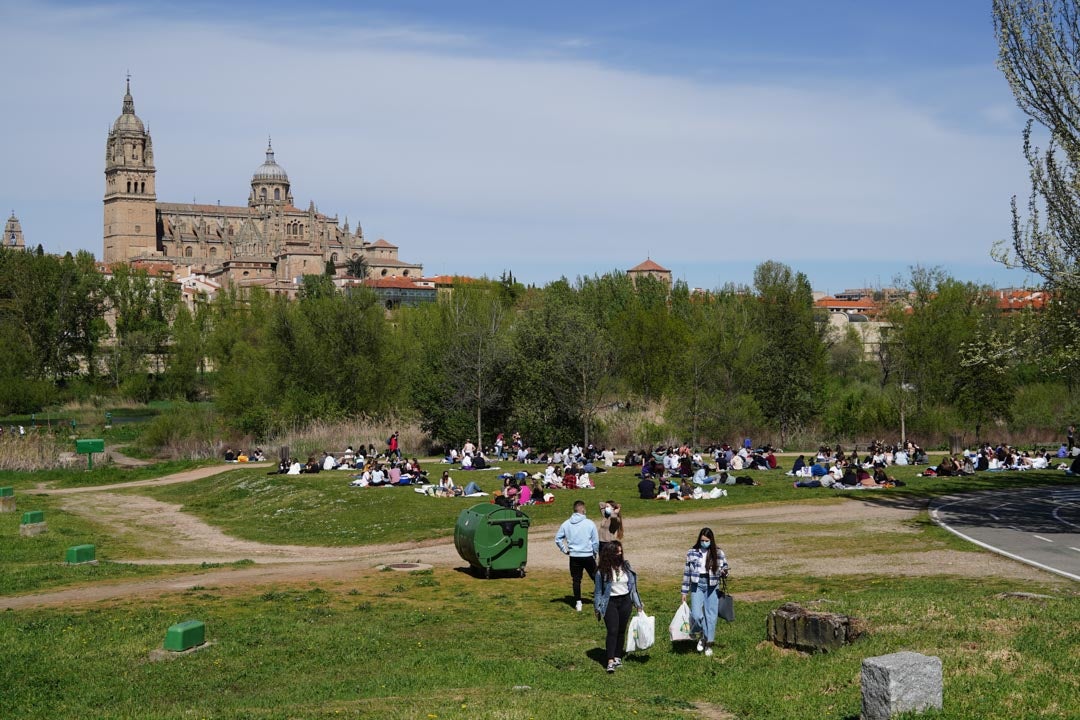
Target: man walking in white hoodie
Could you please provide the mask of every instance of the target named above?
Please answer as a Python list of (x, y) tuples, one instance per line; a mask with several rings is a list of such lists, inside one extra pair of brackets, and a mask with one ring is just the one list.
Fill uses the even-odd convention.
[(586, 517), (586, 506), (583, 500), (576, 500), (573, 506), (573, 514), (560, 527), (555, 537), (555, 543), (561, 552), (569, 556), (569, 569), (571, 574), (576, 611), (582, 612), (581, 584), (583, 573), (587, 572), (595, 585), (596, 565), (596, 558), (599, 548), (598, 532), (594, 523)]

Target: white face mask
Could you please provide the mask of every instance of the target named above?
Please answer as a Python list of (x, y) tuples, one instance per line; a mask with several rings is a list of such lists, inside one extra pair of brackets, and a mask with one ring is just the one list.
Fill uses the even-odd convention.
[(700, 540), (700, 545), (701, 549), (706, 550), (711, 546), (711, 542), (707, 540), (702, 540), (701, 542)]
[(604, 515), (608, 517), (612, 516), (612, 509), (610, 508), (605, 508), (603, 512)]

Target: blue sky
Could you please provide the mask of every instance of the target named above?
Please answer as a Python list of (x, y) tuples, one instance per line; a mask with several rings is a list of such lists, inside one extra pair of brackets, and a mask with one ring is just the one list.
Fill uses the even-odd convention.
[(104, 144), (108, 128), (120, 111), (125, 75), (130, 70), (136, 110), (153, 134), (159, 201), (243, 204), (269, 134), (301, 208), (313, 200), (321, 211), (399, 245), (403, 259), (424, 264), (426, 273), (499, 274), (507, 268), (523, 281), (537, 283), (628, 268), (650, 256), (696, 288), (749, 281), (758, 262), (776, 259), (806, 273), (819, 291), (888, 284), (914, 264), (939, 266), (961, 279), (1004, 285), (1032, 280), (991, 261), (990, 248), (1009, 233), (1009, 198), (1027, 193), (1020, 147), (1023, 118), (997, 68), (989, 2), (679, 2), (414, 2), (49, 3), (0, 1), (4, 157), (0, 171), (0, 201), (19, 216), (28, 240), (53, 252), (86, 248), (100, 255)]

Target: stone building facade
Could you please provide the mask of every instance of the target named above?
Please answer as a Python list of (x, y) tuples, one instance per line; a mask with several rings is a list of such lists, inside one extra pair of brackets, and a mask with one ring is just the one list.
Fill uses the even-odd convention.
[(645, 261), (626, 271), (627, 276), (636, 284), (637, 280), (642, 277), (652, 277), (659, 280), (669, 288), (672, 286), (672, 273), (669, 269), (665, 268), (649, 258)]
[(253, 172), (246, 206), (232, 206), (158, 202), (155, 190), (155, 168), (151, 135), (135, 112), (129, 81), (123, 101), (122, 111), (110, 130), (106, 144), (104, 212), (104, 262), (108, 264), (143, 259), (162, 259), (223, 284), (244, 287), (261, 286), (272, 292), (293, 295), (301, 275), (323, 273), (328, 262), (333, 262), (336, 275), (345, 275), (349, 259), (365, 259), (369, 277), (422, 277), (422, 266), (399, 260), (397, 246), (382, 240), (367, 242), (359, 225), (351, 232), (347, 219), (341, 226), (337, 217), (320, 214), (312, 201), (306, 209), (296, 208), (289, 178), (283, 167), (276, 162), (272, 146), (268, 143), (264, 162)]

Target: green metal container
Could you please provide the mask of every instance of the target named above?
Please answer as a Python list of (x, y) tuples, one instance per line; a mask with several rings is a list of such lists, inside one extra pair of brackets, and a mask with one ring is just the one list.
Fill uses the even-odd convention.
[(70, 564), (77, 564), (91, 562), (96, 559), (96, 547), (91, 544), (86, 544), (69, 547), (66, 552), (66, 562)]
[(202, 621), (190, 620), (178, 623), (168, 628), (164, 644), (164, 649), (172, 651), (183, 651), (205, 643), (205, 626)]
[(461, 511), (455, 527), (455, 546), (460, 556), (472, 566), (483, 571), (486, 577), (490, 577), (492, 571), (516, 571), (519, 576), (524, 576), (527, 559), (528, 528), (531, 520), (524, 512), (494, 504), (483, 504)]
[(76, 441), (76, 454), (104, 453), (105, 448), (105, 443), (103, 439), (80, 439)]
[(44, 522), (44, 511), (28, 511), (23, 513), (21, 523), (24, 524), (34, 524)]
[(0, 487), (0, 497), (10, 497), (14, 495), (14, 491), (13, 487)]

